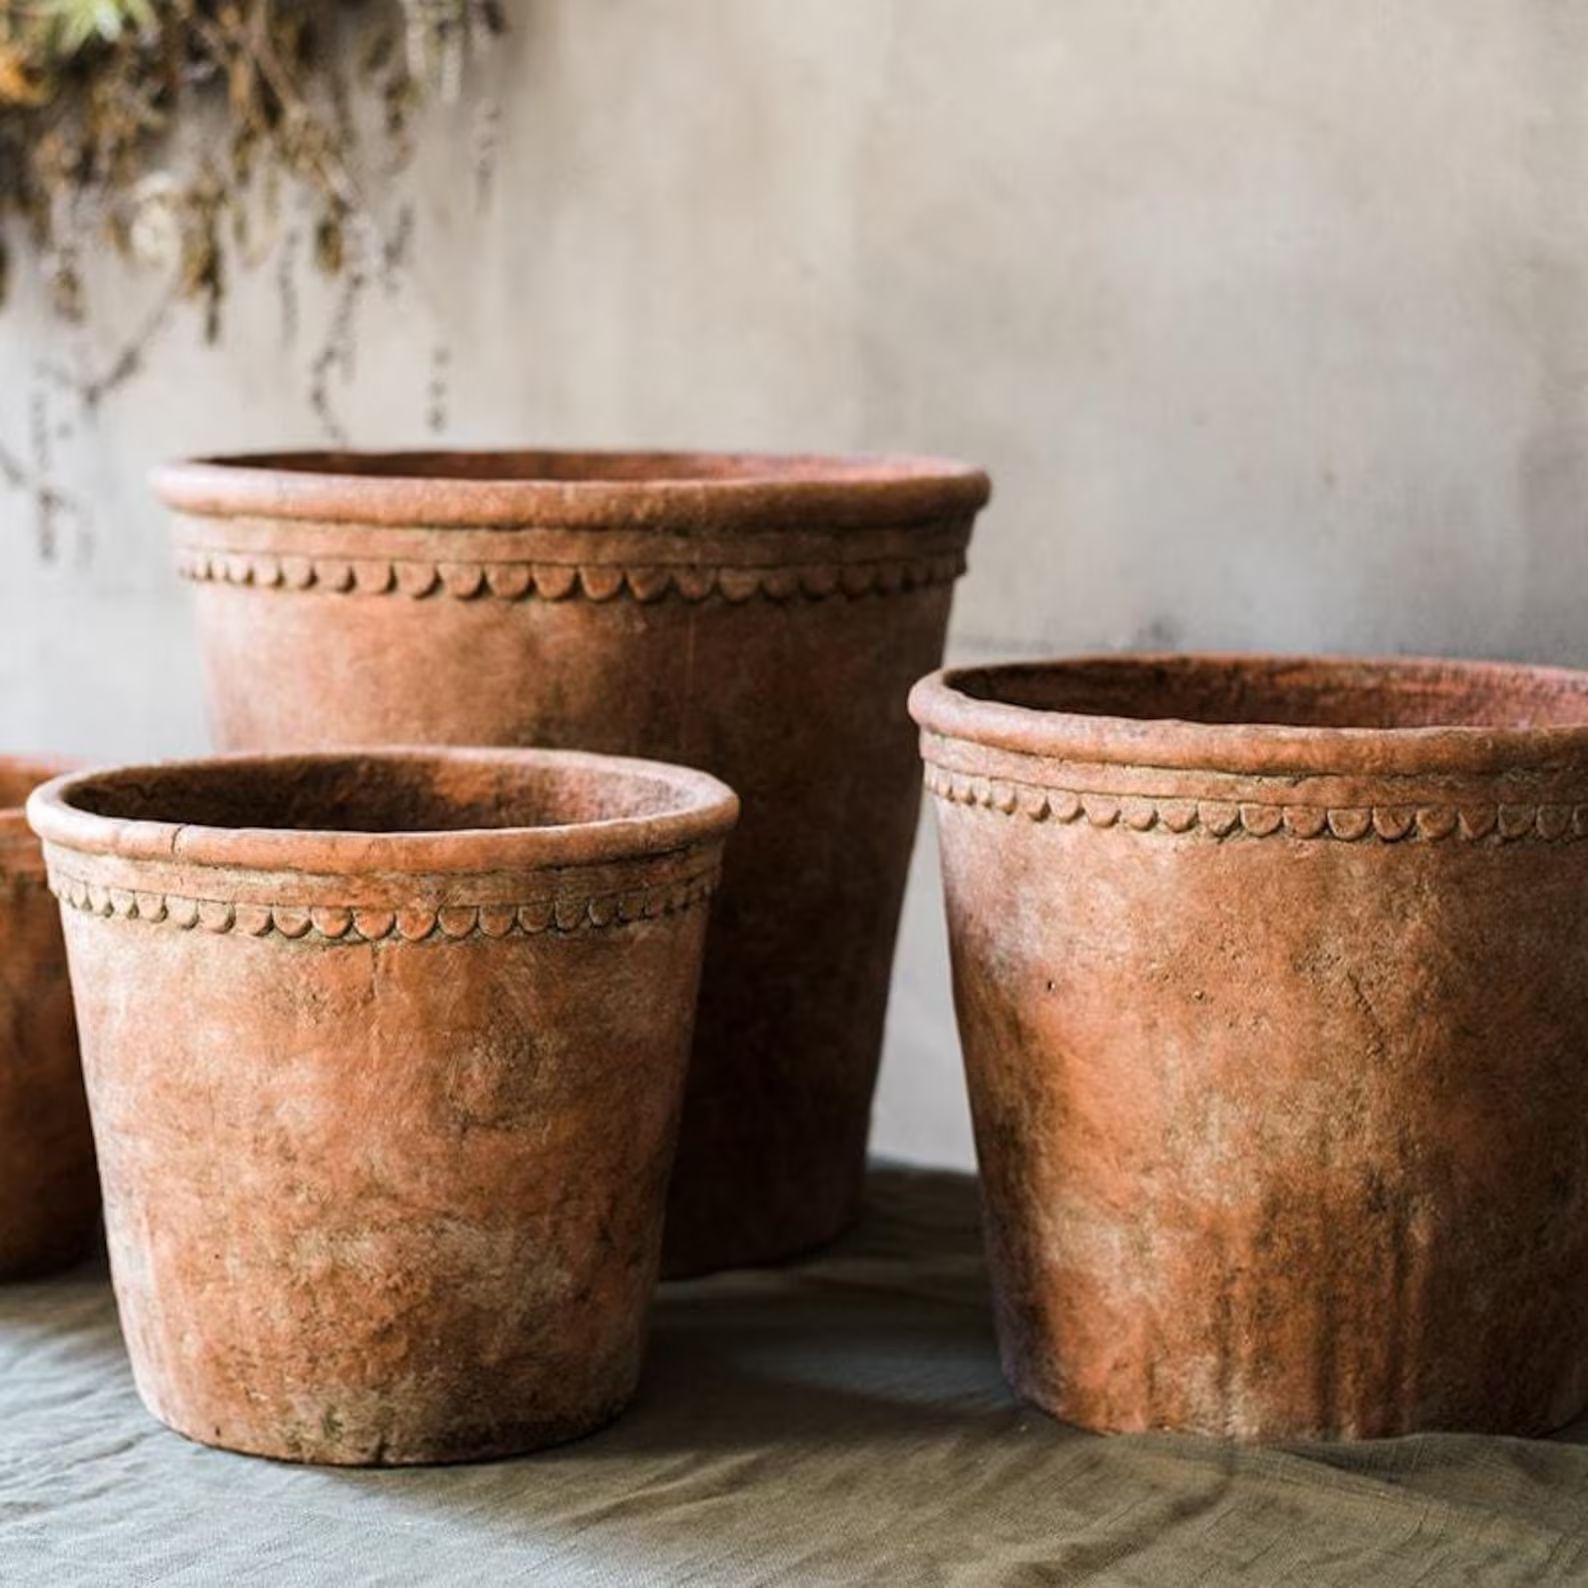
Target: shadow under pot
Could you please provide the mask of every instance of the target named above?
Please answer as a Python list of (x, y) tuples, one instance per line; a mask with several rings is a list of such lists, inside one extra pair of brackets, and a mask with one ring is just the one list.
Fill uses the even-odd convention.
[(1588, 673), (1483, 663), (1141, 656), (952, 671), (923, 681), (911, 696), (941, 836), (956, 1002), (973, 1111), (1004, 1366), (1017, 1391), (1064, 1419), (1099, 1430), (1174, 1429), (1261, 1439), (1388, 1436), (1444, 1428), (1536, 1435), (1573, 1419), (1588, 1398)]
[(156, 478), (174, 520), (179, 571), (193, 583), (211, 720), (222, 748), (267, 750), (390, 743), (550, 745), (653, 757), (711, 771), (740, 792), (745, 808), (713, 915), (666, 1239), (666, 1270), (675, 1275), (788, 1257), (834, 1238), (857, 1214), (894, 944), (921, 796), (907, 691), (940, 661), (953, 588), (988, 481), (979, 471), (932, 459), (530, 452), (242, 457), (178, 466)]
[(636, 1384), (690, 1037), (707, 909), (737, 801), (715, 778), (685, 769), (567, 752), (466, 751), (219, 759), (80, 774), (45, 785), (28, 803), (65, 923), (117, 1299), (139, 1392), (154, 1415), (195, 1440), (289, 1460), (360, 1464), (447, 1461), (521, 1452), (588, 1432), (618, 1413)]
[(87, 1253), (98, 1232), (99, 1192), (88, 1113), (83, 1090), (59, 912), (47, 888), (43, 854), (26, 821), (22, 805), (32, 788), (63, 771), (62, 766), (0, 757), (0, 1279), (30, 1276), (69, 1266)]

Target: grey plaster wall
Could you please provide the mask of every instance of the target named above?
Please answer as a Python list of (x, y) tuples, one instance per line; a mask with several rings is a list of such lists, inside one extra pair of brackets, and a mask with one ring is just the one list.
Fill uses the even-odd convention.
[[(943, 450), (984, 462), (998, 483), (957, 612), (953, 649), (962, 656), (1137, 645), (1460, 651), (1587, 661), (1588, 480), (1588, 10), (1561, 0), (591, 0), (520, 0), (514, 33), (479, 70), (492, 117), (467, 107), (435, 115), (420, 162), (399, 179), (364, 173), (381, 218), (357, 292), (313, 278), (300, 216), (282, 220), (287, 257), (233, 281), (221, 344), (205, 346), (194, 316), (162, 309), (160, 284), (97, 271), (93, 322), (70, 331), (50, 319), (25, 269), (0, 324), (0, 743), (110, 757), (180, 751), (203, 743), (186, 609), (141, 479), (149, 461), (171, 452), (347, 437), (359, 444), (516, 441)], [(962, 1162), (969, 1152), (930, 850), (923, 845), (907, 916), (878, 1126), (879, 1146), (918, 1157)], [(415, 246), (391, 267), (378, 258), (408, 227)], [(132, 346), (138, 373), (99, 391)]]

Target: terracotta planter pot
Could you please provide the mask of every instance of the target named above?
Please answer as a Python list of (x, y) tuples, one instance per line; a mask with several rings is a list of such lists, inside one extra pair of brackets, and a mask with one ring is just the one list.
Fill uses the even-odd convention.
[(667, 1238), (668, 1271), (679, 1273), (785, 1257), (834, 1237), (857, 1213), (895, 933), (921, 798), (906, 696), (913, 681), (940, 660), (952, 589), (987, 482), (979, 472), (934, 461), (576, 453), (269, 457), (182, 466), (159, 475), (160, 494), (175, 510), (179, 568), (193, 582), (214, 727), (221, 746), (236, 749), (399, 742), (553, 745), (650, 756), (711, 770), (741, 793), (745, 811), (713, 918)]
[(531, 1449), (594, 1429), (621, 1409), (635, 1383), (684, 1078), (706, 912), (736, 800), (708, 775), (640, 762), (545, 752), (413, 752), (379, 755), (224, 759), (78, 775), (46, 786), (29, 803), (65, 922), (118, 1302), (139, 1391), (156, 1417), (202, 1442), (293, 1460), (385, 1464), (476, 1458)]
[(98, 1233), (99, 1191), (75, 1034), (65, 954), (57, 909), (47, 890), (42, 850), (27, 826), (22, 807), (30, 789), (63, 770), (58, 766), (0, 757), (0, 1279), (33, 1275), (70, 1265), (84, 1255)]
[(1106, 1431), (1166, 1428), (1258, 1438), (1391, 1435), (1438, 1427), (1535, 1434), (1565, 1423), (1588, 1401), (1588, 673), (1485, 664), (1136, 657), (966, 670), (924, 680), (912, 697), (941, 832), (957, 1004), (975, 1120), (1006, 1372), (1019, 1392), (1067, 1420)]

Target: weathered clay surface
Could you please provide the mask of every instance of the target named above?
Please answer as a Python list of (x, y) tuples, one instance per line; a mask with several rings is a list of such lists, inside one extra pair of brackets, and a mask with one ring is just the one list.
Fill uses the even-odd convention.
[(940, 660), (952, 589), (987, 481), (978, 471), (931, 461), (543, 453), (262, 458), (165, 470), (158, 486), (175, 509), (179, 567), (194, 584), (215, 732), (230, 749), (413, 742), (559, 745), (657, 757), (711, 770), (740, 792), (745, 808), (713, 919), (666, 1243), (671, 1273), (781, 1258), (833, 1237), (856, 1213), (900, 902), (919, 803), (913, 736), (903, 703), (912, 682)]
[(91, 1135), (78, 1058), (65, 954), (57, 909), (47, 890), (43, 854), (26, 822), (21, 805), (33, 787), (63, 770), (58, 766), (0, 758), (0, 1277), (31, 1275), (66, 1266), (83, 1255), (98, 1232), (99, 1194)]
[(236, 758), (80, 775), (48, 785), (29, 803), (66, 927), (118, 1303), (140, 1393), (154, 1414), (196, 1440), (287, 1459), (339, 1463), (433, 1462), (523, 1451), (583, 1433), (615, 1415), (633, 1390), (656, 1267), (710, 893), (737, 802), (714, 778), (681, 769), (548, 751), (412, 751), (373, 756)]
[(1142, 657), (956, 671), (923, 681), (912, 697), (942, 838), (957, 1004), (975, 1120), (1005, 1368), (1018, 1391), (1067, 1420), (1106, 1431), (1169, 1428), (1248, 1437), (1382, 1436), (1440, 1427), (1536, 1434), (1572, 1419), (1588, 1398), (1588, 673), (1482, 664)]

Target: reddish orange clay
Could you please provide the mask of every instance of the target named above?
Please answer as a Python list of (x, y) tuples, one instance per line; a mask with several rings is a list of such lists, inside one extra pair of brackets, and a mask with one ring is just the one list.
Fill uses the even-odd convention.
[(1102, 1430), (1175, 1429), (1259, 1439), (1386, 1436), (1442, 1428), (1536, 1435), (1573, 1419), (1588, 1399), (1588, 673), (1498, 664), (1232, 657), (1113, 657), (955, 671), (924, 680), (912, 697), (941, 835), (957, 1007), (974, 1115), (1005, 1368), (1017, 1391), (1066, 1420)]
[(921, 798), (905, 698), (913, 681), (940, 661), (951, 596), (988, 483), (982, 472), (942, 460), (646, 453), (279, 454), (181, 465), (159, 474), (159, 493), (174, 510), (178, 568), (193, 585), (213, 723), (223, 748), (265, 750), (400, 743), (551, 745), (648, 756), (709, 770), (738, 790), (745, 804), (709, 933), (696, 1043), (668, 1220), (667, 1270), (680, 1274), (786, 1257), (835, 1237), (857, 1214), (897, 922)]
[(59, 765), (0, 758), (0, 1278), (34, 1275), (70, 1265), (87, 1253), (99, 1229), (99, 1189), (79, 1061), (59, 915), (47, 889), (43, 856), (21, 809), (31, 788), (63, 771)]
[(612, 1418), (633, 1392), (658, 1258), (707, 914), (737, 800), (711, 776), (680, 768), (573, 753), (490, 750), (235, 758), (86, 773), (47, 784), (28, 805), (65, 923), (118, 1304), (139, 1391), (154, 1414), (195, 1440), (291, 1460), (371, 1464), (458, 1460), (524, 1451), (578, 1435)]

